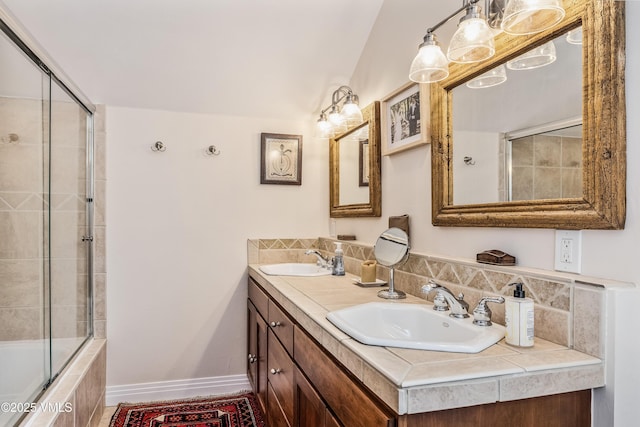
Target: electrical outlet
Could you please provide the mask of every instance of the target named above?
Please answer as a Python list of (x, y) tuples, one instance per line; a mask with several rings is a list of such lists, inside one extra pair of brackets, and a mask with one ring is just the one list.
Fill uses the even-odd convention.
[(570, 231), (566, 230), (556, 230), (555, 235), (555, 270), (568, 272), (579, 273), (581, 272), (581, 230), (575, 230)]

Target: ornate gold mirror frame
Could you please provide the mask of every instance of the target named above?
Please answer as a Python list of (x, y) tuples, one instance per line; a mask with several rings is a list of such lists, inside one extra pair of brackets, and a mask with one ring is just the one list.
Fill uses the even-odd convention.
[[(330, 140), (330, 217), (379, 217), (381, 213), (381, 165), (380, 128), (380, 103), (376, 101), (362, 109), (364, 119), (363, 123)], [(360, 158), (361, 164), (368, 162), (368, 202), (363, 203), (341, 204), (340, 200), (340, 161), (340, 142), (356, 136), (362, 140), (367, 136), (356, 135), (368, 125), (368, 158)], [(358, 168), (358, 164), (349, 164), (349, 168)], [(354, 180), (353, 185), (358, 186), (358, 182)]]
[[(431, 85), (432, 191), (432, 223), (438, 226), (513, 227), (568, 229), (624, 229), (626, 209), (626, 121), (625, 98), (625, 23), (624, 2), (611, 0), (564, 0), (566, 15), (562, 22), (551, 29), (531, 36), (513, 36), (503, 33), (496, 37), (496, 55), (490, 60), (475, 65), (451, 64), (449, 78)], [(537, 200), (463, 205), (453, 205), (453, 168), (451, 162), (453, 157), (452, 90), (484, 72), (560, 35), (582, 24), (583, 29), (582, 73), (583, 83), (583, 159), (583, 198)]]

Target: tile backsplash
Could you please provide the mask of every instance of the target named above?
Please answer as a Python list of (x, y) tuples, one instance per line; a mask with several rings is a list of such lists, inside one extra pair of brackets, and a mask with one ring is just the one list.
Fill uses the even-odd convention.
[[(496, 266), (478, 263), (472, 260), (448, 258), (410, 252), (409, 260), (395, 269), (395, 288), (421, 298), (432, 300), (434, 296), (422, 294), (421, 287), (431, 278), (457, 294), (462, 293), (472, 309), (483, 296), (512, 296), (512, 288), (507, 285), (514, 282), (522, 282), (527, 296), (535, 301), (535, 332), (536, 336), (604, 359), (604, 325), (605, 317), (606, 281), (591, 280), (587, 283), (576, 280), (578, 276), (543, 270), (536, 270), (514, 266)], [(257, 239), (248, 241), (248, 263), (253, 264), (288, 262), (315, 262), (315, 257), (303, 254), (308, 249), (319, 249), (323, 254), (332, 256), (335, 246), (335, 239), (321, 237), (316, 239)], [(355, 241), (343, 241), (345, 268), (348, 273), (359, 276), (361, 263), (366, 260), (374, 259), (373, 246)], [(490, 304), (494, 322), (504, 325), (504, 304)], [(377, 274), (378, 279), (388, 280), (389, 269), (378, 265)]]

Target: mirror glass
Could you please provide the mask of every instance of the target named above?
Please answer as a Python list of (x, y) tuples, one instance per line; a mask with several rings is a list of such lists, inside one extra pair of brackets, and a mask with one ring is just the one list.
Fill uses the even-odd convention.
[(337, 140), (340, 161), (339, 168), (340, 181), (339, 184), (339, 205), (365, 204), (369, 202), (369, 146), (368, 142), (369, 136), (369, 125), (366, 123), (361, 126), (345, 134)]
[[(626, 217), (625, 7), (624, 2), (596, 2), (584, 0), (564, 1), (565, 17), (556, 26), (536, 34), (517, 36), (501, 33), (495, 36), (495, 55), (487, 61), (469, 64), (450, 63), (448, 78), (430, 85), (432, 185), (432, 224), (438, 226), (508, 227), (567, 229), (623, 229)], [(540, 67), (545, 53), (555, 51), (555, 61)]]
[[(581, 187), (565, 194), (559, 191), (562, 174), (570, 181), (581, 180), (581, 171), (574, 167), (565, 171), (563, 156), (572, 154), (571, 164), (581, 164), (581, 134), (570, 142), (559, 136), (569, 119), (579, 125), (572, 130), (581, 130), (582, 106), (582, 45), (568, 42), (567, 32), (542, 45), (529, 50), (512, 61), (498, 65), (485, 73), (452, 90), (453, 114), (453, 201), (455, 205), (555, 198), (581, 197)], [(517, 186), (516, 197), (512, 197), (510, 184), (515, 182)], [(507, 135), (517, 133), (523, 136), (516, 140)], [(547, 54), (550, 62), (543, 66)], [(511, 158), (514, 154), (522, 158)], [(536, 68), (526, 69), (529, 65)], [(537, 172), (535, 181), (533, 172)]]
[(382, 265), (388, 267), (393, 267), (403, 262), (408, 258), (409, 250), (408, 236), (404, 231), (398, 228), (390, 228), (381, 234), (375, 243), (374, 254), (377, 262)]
[(377, 101), (362, 109), (364, 123), (354, 127), (330, 140), (330, 217), (355, 217), (380, 216), (381, 208), (380, 165), (380, 138), (379, 103)]
[[(552, 130), (544, 132), (524, 132), (516, 134), (506, 134), (503, 142), (504, 164), (503, 173), (504, 191), (498, 192), (502, 201), (519, 201), (523, 200), (581, 198), (583, 193), (582, 178), (582, 123), (572, 125), (566, 122), (552, 125)], [(572, 122), (579, 122), (582, 118), (578, 118)]]

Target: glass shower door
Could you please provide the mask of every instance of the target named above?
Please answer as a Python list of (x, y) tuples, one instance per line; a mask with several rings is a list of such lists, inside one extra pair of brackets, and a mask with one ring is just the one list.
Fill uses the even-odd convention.
[(51, 349), (52, 375), (56, 375), (91, 333), (90, 295), (89, 290), (90, 265), (88, 248), (90, 244), (88, 201), (91, 190), (88, 185), (87, 150), (91, 124), (91, 117), (54, 78), (51, 85), (51, 107), (50, 190), (50, 241), (48, 258), (50, 263)]
[[(0, 31), (0, 324), (0, 402), (30, 403), (50, 380), (50, 356), (46, 290), (48, 275), (45, 266), (48, 212), (48, 171), (46, 166), (49, 134), (48, 128), (50, 77)], [(23, 414), (18, 411), (0, 411), (0, 425), (10, 425)]]

